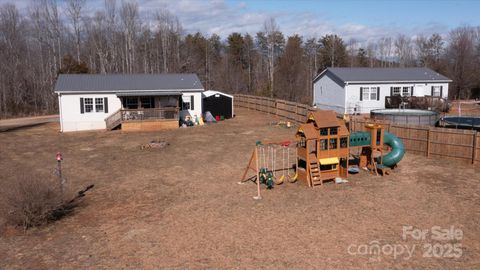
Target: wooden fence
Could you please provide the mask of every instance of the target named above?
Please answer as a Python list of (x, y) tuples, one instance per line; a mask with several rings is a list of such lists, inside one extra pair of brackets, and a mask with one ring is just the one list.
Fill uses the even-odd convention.
[[(407, 152), (423, 155), (427, 157), (440, 158), (445, 158), (467, 162), (473, 164), (480, 163), (480, 136), (477, 131), (440, 128), (426, 126), (404, 125), (396, 124), (385, 121), (376, 121), (384, 125), (385, 130), (395, 135), (400, 138), (405, 146)], [(350, 124), (350, 131), (366, 131), (365, 125), (373, 120), (361, 118), (352, 118)]]
[[(476, 164), (480, 164), (480, 136), (477, 131), (440, 128), (425, 126), (403, 125), (391, 123), (388, 121), (375, 121), (384, 125), (386, 130), (400, 138), (404, 144), (407, 152), (423, 155), (427, 157), (438, 158), (444, 158)], [(286, 120), (299, 123), (305, 122), (308, 112), (316, 110), (307, 105), (283, 100), (279, 100), (263, 97), (244, 95), (235, 95), (235, 106), (254, 110), (275, 115)], [(372, 120), (361, 117), (353, 117), (349, 124), (351, 132), (360, 131), (364, 131), (366, 123)]]
[(241, 107), (258, 111), (268, 113), (293, 122), (301, 123), (305, 122), (308, 112), (316, 110), (307, 105), (288, 101), (264, 97), (245, 95), (235, 95), (234, 106)]

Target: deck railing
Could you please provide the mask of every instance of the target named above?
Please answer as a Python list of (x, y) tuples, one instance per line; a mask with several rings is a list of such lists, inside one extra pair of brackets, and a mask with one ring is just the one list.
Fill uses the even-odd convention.
[(121, 109), (121, 117), (122, 121), (134, 121), (155, 120), (174, 120), (178, 119), (179, 113), (179, 108), (153, 108), (149, 109)]
[(119, 125), (122, 121), (122, 116), (120, 108), (119, 110), (118, 110), (109, 116), (105, 119), (107, 129), (111, 130), (112, 129)]
[(159, 120), (177, 120), (179, 116), (179, 108), (162, 108), (140, 109), (121, 109), (109, 116), (105, 120), (107, 129), (112, 130), (123, 122), (132, 121)]

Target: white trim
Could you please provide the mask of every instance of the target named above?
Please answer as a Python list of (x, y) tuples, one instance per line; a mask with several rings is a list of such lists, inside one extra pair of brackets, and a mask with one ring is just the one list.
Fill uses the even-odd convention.
[(210, 97), (210, 96), (218, 94), (223, 95), (229, 97), (233, 99), (233, 96), (225, 93), (223, 92), (218, 91), (214, 90), (206, 90), (201, 94), (205, 97)]
[(91, 94), (100, 93), (110, 93), (129, 92), (163, 92), (161, 91), (170, 92), (177, 92), (181, 93), (185, 91), (190, 92), (202, 92), (206, 90), (202, 89), (154, 89), (144, 90), (136, 89), (134, 90), (88, 90), (68, 91), (62, 91), (64, 90), (56, 91), (53, 92), (57, 93), (73, 93), (78, 94), (87, 93)]
[[(352, 81), (344, 80), (342, 79), (333, 72), (331, 72), (335, 77), (342, 81), (346, 84), (353, 83), (351, 84), (356, 84), (377, 83), (411, 83), (409, 82), (418, 83), (447, 83), (452, 82), (454, 81), (450, 79), (444, 80), (443, 79), (437, 80), (411, 80), (391, 81), (387, 80), (383, 81), (384, 80), (378, 81)], [(325, 73), (330, 69), (326, 68), (320, 73), (316, 76), (314, 77), (313, 82), (314, 83)]]
[(61, 132), (63, 132), (63, 122), (62, 105), (61, 94), (58, 94), (59, 109), (60, 131)]
[(452, 82), (452, 80), (409, 80), (405, 81), (349, 81), (345, 83), (356, 84), (375, 84), (384, 83), (382, 84), (389, 83), (445, 83)]
[(325, 69), (320, 73), (316, 76), (314, 77), (313, 82), (314, 84), (316, 82), (318, 78), (319, 78), (325, 73), (327, 73), (325, 72), (329, 69), (327, 68)]

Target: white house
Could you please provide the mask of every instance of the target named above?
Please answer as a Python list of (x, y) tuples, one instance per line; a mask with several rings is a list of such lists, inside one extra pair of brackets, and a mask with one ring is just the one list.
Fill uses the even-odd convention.
[(178, 127), (180, 111), (187, 113), (193, 117), (202, 115), (202, 92), (205, 90), (196, 74), (109, 74), (105, 75), (95, 74), (62, 74), (58, 78), (54, 91), (58, 96), (61, 132), (72, 131), (121, 128), (127, 130), (174, 128)]
[(327, 68), (314, 78), (313, 85), (313, 105), (321, 109), (335, 110), (339, 113), (368, 113), (374, 109), (384, 109), (386, 97), (395, 95), (404, 96), (435, 96), (444, 98), (448, 98), (448, 83), (452, 81), (448, 78), (428, 68)]

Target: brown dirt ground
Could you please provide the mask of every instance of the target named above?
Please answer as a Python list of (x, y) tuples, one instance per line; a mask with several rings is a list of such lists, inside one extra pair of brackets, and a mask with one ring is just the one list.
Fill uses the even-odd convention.
[[(6, 233), (0, 239), (0, 269), (281, 269), (480, 269), (480, 166), (465, 165), (408, 154), (391, 176), (372, 176), (364, 172), (351, 176), (347, 184), (329, 184), (312, 189), (297, 183), (287, 183), (272, 190), (263, 190), (263, 200), (254, 201), (255, 186), (252, 182), (245, 185), (237, 184), (257, 139), (287, 139), (293, 137), (294, 130), (268, 125), (272, 119), (267, 116), (239, 109), (237, 118), (208, 126), (161, 132), (125, 133), (120, 131), (98, 132), (58, 133), (58, 124), (51, 123), (26, 129), (0, 133), (0, 147), (1, 189), (8, 189), (9, 183), (16, 180), (19, 173), (27, 171), (40, 177), (50, 177), (55, 166), (55, 153), (60, 150), (65, 155), (64, 172), (73, 191), (90, 184), (95, 184), (75, 213), (55, 223), (19, 234)], [(463, 240), (439, 242), (443, 244), (461, 243), (463, 255), (459, 258), (423, 258), (424, 244), (437, 243), (428, 238), (424, 241), (402, 240), (403, 224), (426, 230), (436, 225), (446, 229), (453, 225), (464, 232)], [(384, 255), (378, 258), (365, 255), (348, 255), (348, 245), (368, 244), (376, 239), (383, 245), (404, 244), (417, 247), (410, 260)], [(140, 150), (140, 145), (153, 139), (165, 139), (171, 144), (163, 149)]]

